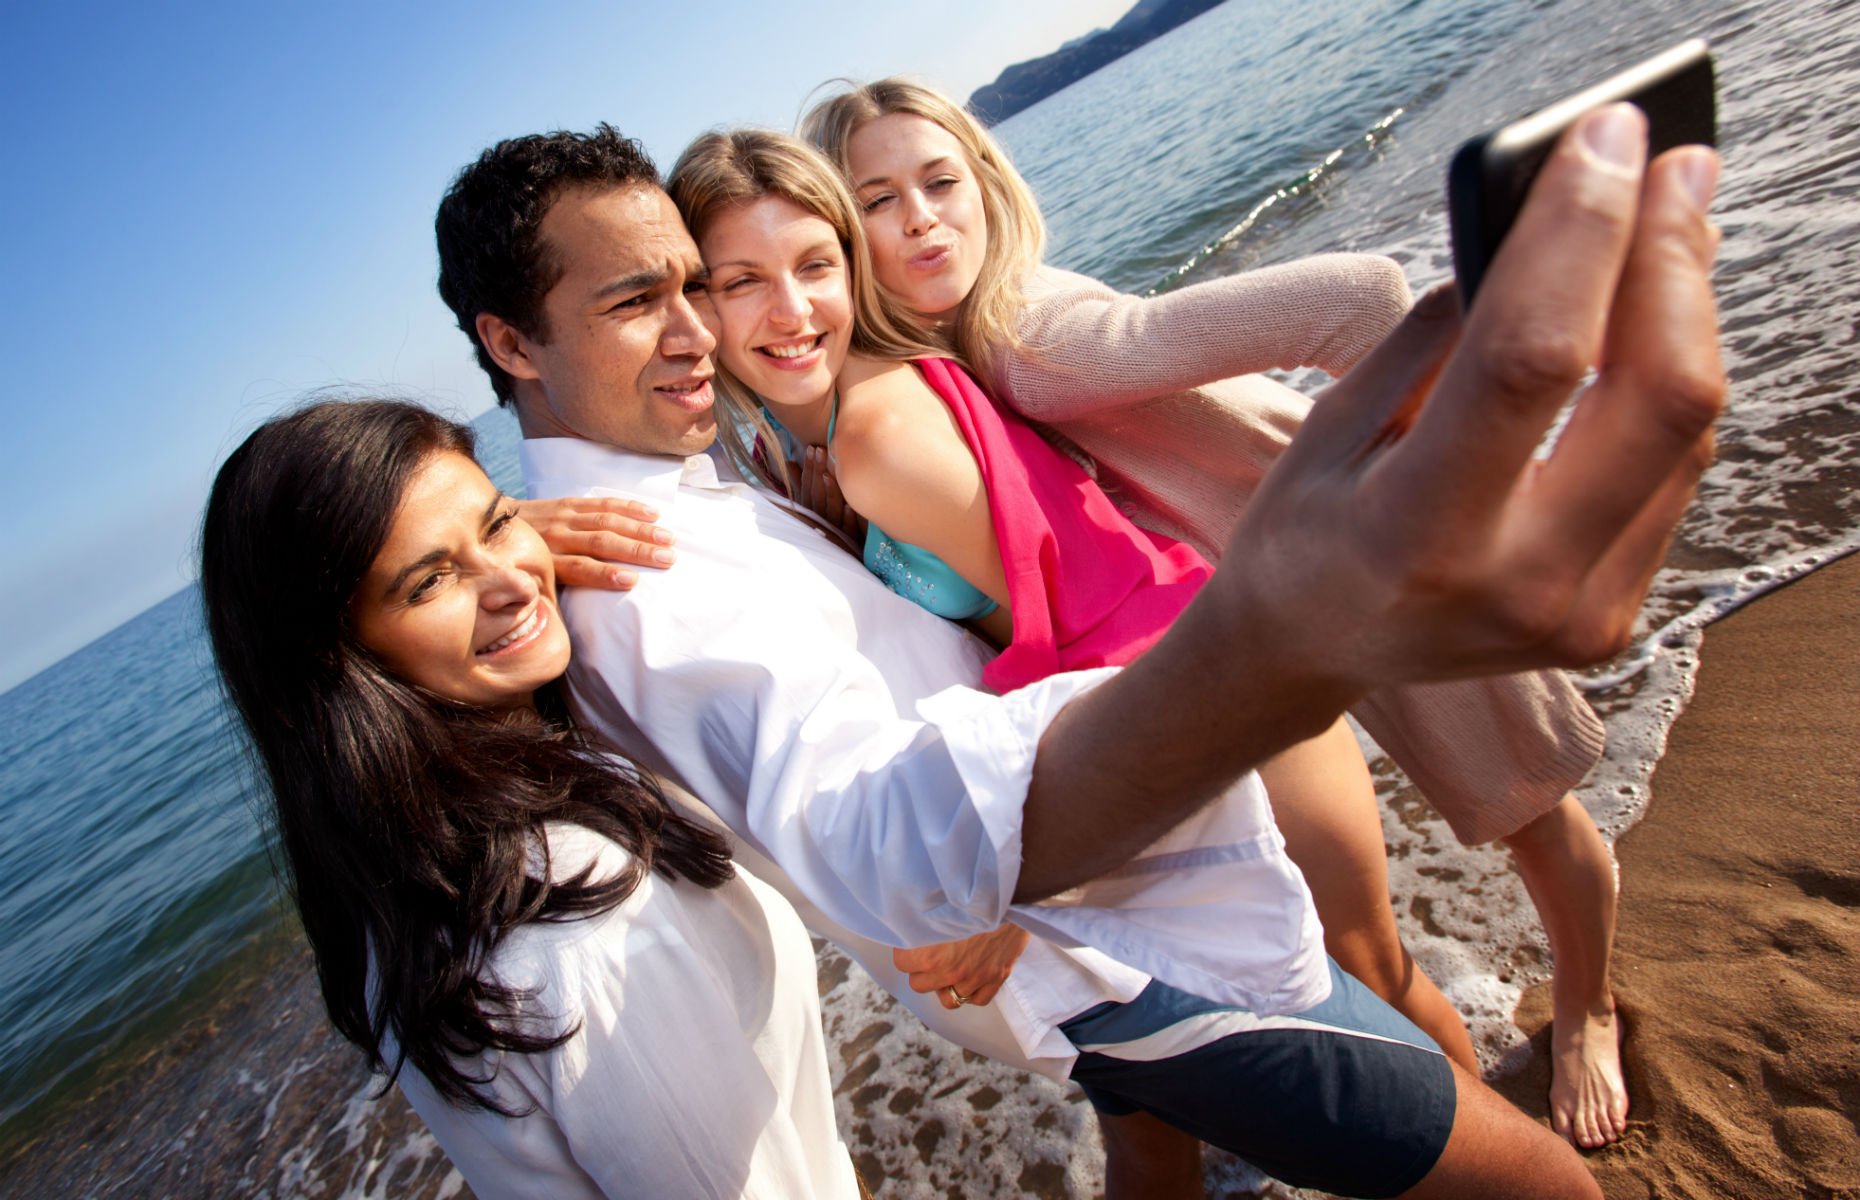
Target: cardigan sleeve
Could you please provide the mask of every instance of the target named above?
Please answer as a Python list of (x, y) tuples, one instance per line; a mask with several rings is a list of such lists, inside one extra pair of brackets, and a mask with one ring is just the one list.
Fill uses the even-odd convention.
[(1125, 296), (1090, 278), (1042, 266), (1028, 282), (1029, 299), (1016, 323), (1021, 345), (1005, 353), (990, 375), (992, 386), (1023, 415), (1041, 421), (1061, 421), (1264, 370), (1315, 366), (1341, 376), (1390, 332), (1409, 308), (1412, 296), (1399, 266), (1386, 257), (1360, 254), (1329, 254), (1201, 283), (1153, 297)]

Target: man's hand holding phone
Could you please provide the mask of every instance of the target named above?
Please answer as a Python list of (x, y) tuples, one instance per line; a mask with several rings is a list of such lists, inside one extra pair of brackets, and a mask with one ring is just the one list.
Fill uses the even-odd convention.
[[(1593, 662), (1625, 646), (1647, 586), (1710, 454), (1724, 389), (1709, 271), (1718, 239), (1706, 210), (1718, 176), (1716, 152), (1699, 145), (1670, 150), (1644, 169), (1646, 117), (1621, 103), (1583, 115), (1552, 151), (1472, 312), (1463, 318), (1450, 297), (1434, 295), (1319, 406), (1286, 457), (1311, 455), (1327, 476), (1331, 523), (1357, 545), (1340, 557), (1359, 563), (1347, 589), (1362, 638), (1350, 650), (1363, 687), (1405, 679)], [(1600, 364), (1548, 459), (1533, 457), (1551, 423), (1594, 365)], [(1269, 479), (1254, 507), (1279, 502)]]
[[(1712, 454), (1712, 428), (1726, 394), (1709, 273), (1718, 237), (1706, 214), (1719, 162), (1709, 147), (1679, 147), (1644, 167), (1646, 118), (1630, 105), (1611, 105), (1582, 115), (1552, 151), (1469, 316), (1450, 287), (1427, 296), (1383, 344), (1326, 393), (1249, 505), (1214, 577), (1165, 638), (1114, 681), (1070, 703), (1044, 736), (1028, 801), (1019, 900), (1035, 899), (1117, 865), (1246, 768), (1324, 728), (1361, 695), (1388, 684), (1600, 661), (1622, 648), (1670, 536)], [(1532, 456), (1560, 410), (1598, 362), (1554, 451), (1546, 460)]]

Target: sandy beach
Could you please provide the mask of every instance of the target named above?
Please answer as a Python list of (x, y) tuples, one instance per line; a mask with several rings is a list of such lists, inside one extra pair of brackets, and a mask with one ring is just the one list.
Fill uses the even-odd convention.
[[(1588, 1156), (1610, 1199), (1725, 1197), (1747, 1200), (1860, 1197), (1860, 793), (1860, 555), (1822, 569), (1709, 627), (1696, 694), (1674, 728), (1653, 782), (1649, 816), (1620, 840), (1621, 914), (1613, 971), (1618, 1002), (1629, 1020), (1626, 1065), (1632, 1107), (1629, 1132), (1620, 1144)], [(1531, 1067), (1497, 1085), (1530, 1113), (1546, 1113), (1549, 988), (1528, 992), (1516, 1018), (1534, 1041)]]

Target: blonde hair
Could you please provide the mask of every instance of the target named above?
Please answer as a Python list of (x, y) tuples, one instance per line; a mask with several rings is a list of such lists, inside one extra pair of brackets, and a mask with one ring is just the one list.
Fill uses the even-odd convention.
[[(701, 135), (680, 155), (666, 186), (695, 242), (701, 244), (707, 231), (723, 213), (771, 196), (786, 200), (827, 222), (834, 229), (845, 255), (854, 319), (850, 349), (873, 358), (902, 359), (944, 355), (947, 350), (924, 336), (903, 313), (877, 291), (870, 265), (870, 255), (857, 205), (840, 173), (810, 145), (788, 135), (768, 130), (746, 129)], [(737, 467), (784, 496), (789, 492), (783, 443), (770, 422), (759, 397), (717, 361), (715, 385), (724, 410), (718, 423), (720, 440)]]
[[(1036, 199), (1002, 147), (971, 114), (937, 90), (897, 76), (862, 85), (839, 79), (849, 89), (814, 106), (802, 120), (801, 135), (831, 159), (850, 181), (849, 145), (854, 135), (867, 124), (882, 117), (900, 113), (918, 116), (941, 127), (960, 143), (980, 185), (988, 229), (982, 267), (953, 324), (953, 332), (940, 336), (964, 361), (985, 371), (1000, 353), (1020, 346), (1015, 320), (1025, 301), (1023, 286), (1028, 275), (1042, 260), (1046, 234)], [(924, 336), (937, 336), (926, 323), (914, 319), (913, 324)]]

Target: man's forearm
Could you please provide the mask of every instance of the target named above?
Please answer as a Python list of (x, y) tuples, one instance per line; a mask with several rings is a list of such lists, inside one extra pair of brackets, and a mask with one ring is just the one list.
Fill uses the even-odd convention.
[(1014, 899), (1032, 903), (1115, 869), (1226, 789), (1247, 770), (1331, 725), (1357, 695), (1346, 682), (1321, 679), (1281, 652), (1283, 644), (1264, 615), (1244, 612), (1246, 601), (1211, 583), (1157, 645), (1119, 675), (1067, 704), (1041, 738), (1024, 814), (1021, 868)]

